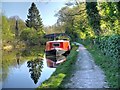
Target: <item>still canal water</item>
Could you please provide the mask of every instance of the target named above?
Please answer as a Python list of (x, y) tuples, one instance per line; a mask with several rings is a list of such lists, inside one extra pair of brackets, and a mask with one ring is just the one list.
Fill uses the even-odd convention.
[(2, 61), (3, 59), (2, 65), (3, 63), (2, 68), (2, 88), (34, 88), (38, 87), (41, 83), (50, 77), (51, 75), (55, 70), (55, 68), (49, 68), (46, 63), (46, 59), (44, 58), (43, 60), (39, 58), (39, 57), (43, 55), (44, 51), (44, 47), (39, 48), (37, 47), (28, 47), (28, 48), (20, 50), (15, 50), (7, 52), (3, 51), (3, 56)]

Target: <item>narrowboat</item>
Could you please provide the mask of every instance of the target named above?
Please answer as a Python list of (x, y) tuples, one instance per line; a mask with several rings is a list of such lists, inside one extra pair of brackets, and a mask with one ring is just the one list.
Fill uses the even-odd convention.
[(67, 40), (53, 40), (55, 41), (50, 41), (46, 42), (46, 46), (45, 50), (46, 56), (50, 56), (48, 55), (52, 56), (50, 55), (55, 56), (65, 55), (65, 56), (70, 53), (71, 45), (70, 47), (70, 42)]

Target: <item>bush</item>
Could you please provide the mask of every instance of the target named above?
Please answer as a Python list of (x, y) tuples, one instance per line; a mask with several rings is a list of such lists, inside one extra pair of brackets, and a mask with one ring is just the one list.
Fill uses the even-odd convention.
[(96, 39), (98, 47), (99, 47), (104, 54), (112, 57), (116, 60), (119, 60), (120, 58), (120, 35), (113, 35), (111, 36), (107, 37), (109, 36), (100, 37)]
[(43, 35), (42, 31), (37, 32), (37, 31), (32, 28), (27, 28), (23, 30), (20, 35), (20, 39), (26, 42), (27, 45), (32, 45), (30, 46), (36, 45), (38, 45), (43, 44), (41, 45), (45, 44), (46, 41), (43, 37), (44, 33)]

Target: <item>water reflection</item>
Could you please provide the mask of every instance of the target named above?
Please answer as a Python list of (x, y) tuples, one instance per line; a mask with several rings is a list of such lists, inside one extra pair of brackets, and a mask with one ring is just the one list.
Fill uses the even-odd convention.
[(46, 58), (47, 66), (52, 68), (56, 68), (57, 66), (65, 61), (66, 61), (66, 56), (61, 55), (59, 56), (46, 56)]
[[(3, 89), (4, 88), (21, 88), (19, 87), (24, 88), (22, 87), (31, 88), (29, 87), (34, 88), (38, 86), (45, 80), (49, 78), (52, 73), (53, 73), (55, 69), (53, 68), (51, 68), (47, 67), (46, 62), (45, 60), (41, 60), (40, 58), (37, 58), (39, 54), (42, 58), (42, 55), (44, 55), (44, 46), (39, 47), (35, 46), (36, 47), (29, 47), (22, 49), (17, 49), (10, 51), (12, 52), (3, 51), (2, 56), (2, 72), (1, 70), (0, 74), (2, 74)], [(33, 58), (35, 59), (32, 59)]]
[(19, 66), (20, 64), (20, 58), (21, 56), (19, 52), (17, 53), (16, 54), (16, 61)]
[(29, 71), (31, 75), (31, 77), (35, 84), (37, 83), (39, 78), (41, 75), (42, 70), (43, 66), (43, 60), (39, 58), (34, 59), (36, 60), (32, 60), (27, 62), (27, 66), (29, 69)]

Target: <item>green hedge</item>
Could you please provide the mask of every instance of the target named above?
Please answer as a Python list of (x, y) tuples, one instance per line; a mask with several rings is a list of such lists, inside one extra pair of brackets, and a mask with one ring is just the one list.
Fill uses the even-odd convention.
[(114, 58), (116, 60), (120, 60), (120, 35), (111, 35), (113, 36), (108, 36), (100, 37), (96, 39), (97, 43), (97, 44), (100, 49), (104, 54)]

